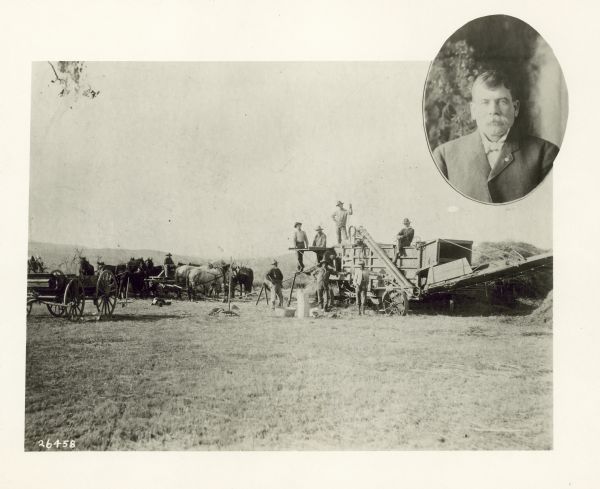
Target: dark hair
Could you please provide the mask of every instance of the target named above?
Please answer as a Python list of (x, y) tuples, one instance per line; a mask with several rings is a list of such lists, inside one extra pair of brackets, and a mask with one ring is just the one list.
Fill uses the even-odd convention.
[(518, 84), (514, 77), (509, 76), (506, 72), (494, 69), (485, 71), (478, 75), (474, 81), (471, 90), (472, 93), (476, 86), (482, 84), (490, 88), (496, 88), (502, 86), (506, 87), (511, 93), (512, 98), (515, 100), (519, 100), (519, 91)]

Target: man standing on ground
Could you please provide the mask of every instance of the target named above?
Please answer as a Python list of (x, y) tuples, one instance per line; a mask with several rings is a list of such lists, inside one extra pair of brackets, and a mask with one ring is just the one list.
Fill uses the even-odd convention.
[[(326, 240), (327, 238), (321, 226), (318, 226), (315, 230), (317, 233), (313, 240), (312, 247), (326, 248)], [(322, 261), (325, 251), (326, 250), (315, 251), (317, 258), (317, 263), (320, 263)]]
[(353, 280), (353, 284), (355, 288), (357, 305), (358, 309), (359, 315), (363, 315), (366, 301), (367, 291), (369, 283), (370, 274), (369, 270), (365, 270), (365, 265), (363, 260), (359, 264), (360, 268), (356, 269), (354, 273)]
[(308, 243), (308, 239), (306, 233), (301, 229), (302, 223), (297, 222), (293, 225), (295, 229), (292, 237), (292, 241), (293, 245), (297, 250), (298, 271), (301, 272), (304, 270), (303, 257), (304, 251), (300, 251), (300, 249), (305, 249), (309, 247)]
[(273, 310), (276, 308), (275, 302), (277, 297), (279, 301), (279, 307), (283, 307), (282, 283), (283, 279), (283, 275), (281, 271), (278, 267), (278, 263), (275, 259), (271, 264), (272, 268), (268, 271), (265, 277), (265, 284), (270, 290), (271, 305)]
[(170, 278), (172, 275), (172, 271), (174, 271), (175, 267), (175, 265), (172, 259), (172, 255), (171, 253), (167, 253), (164, 260), (164, 268), (165, 278)]
[(330, 302), (329, 291), (329, 276), (333, 269), (325, 260), (321, 260), (318, 267), (313, 274), (316, 280), (317, 297), (319, 306), (323, 311), (327, 311)]
[(332, 214), (332, 218), (336, 224), (337, 241), (340, 245), (342, 242), (342, 235), (344, 241), (348, 241), (347, 227), (346, 229), (347, 220), (348, 216), (353, 214), (352, 205), (353, 204), (349, 204), (349, 208), (347, 211), (343, 206), (343, 202), (338, 201), (336, 205), (339, 208)]

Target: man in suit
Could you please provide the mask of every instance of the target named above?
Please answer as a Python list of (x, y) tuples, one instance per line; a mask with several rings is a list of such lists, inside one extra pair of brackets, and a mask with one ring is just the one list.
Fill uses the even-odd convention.
[(480, 74), (472, 84), (471, 118), (477, 123), (477, 129), (472, 133), (438, 146), (433, 153), (434, 160), (440, 170), (453, 187), (468, 197), (485, 203), (505, 203), (524, 197), (540, 183), (550, 171), (559, 149), (553, 144), (537, 137), (520, 134), (514, 124), (519, 112), (520, 103), (516, 92), (516, 88), (506, 75), (498, 71), (492, 70)]

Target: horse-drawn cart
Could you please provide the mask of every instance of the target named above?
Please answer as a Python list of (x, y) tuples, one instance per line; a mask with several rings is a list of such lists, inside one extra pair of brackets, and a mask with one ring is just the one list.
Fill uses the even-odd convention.
[(64, 317), (69, 320), (74, 321), (82, 317), (86, 300), (92, 300), (97, 309), (98, 318), (103, 319), (112, 317), (117, 302), (118, 284), (115, 276), (110, 270), (103, 270), (96, 274), (87, 276), (83, 275), (65, 274), (59, 270), (55, 270), (49, 273), (29, 273), (27, 287), (27, 316), (31, 311), (34, 303), (44, 304), (52, 315), (56, 317)]

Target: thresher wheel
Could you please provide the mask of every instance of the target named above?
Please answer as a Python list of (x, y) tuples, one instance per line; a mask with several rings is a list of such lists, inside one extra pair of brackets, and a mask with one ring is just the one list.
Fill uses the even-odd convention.
[(409, 303), (407, 293), (401, 290), (395, 289), (385, 292), (382, 299), (383, 307), (386, 314), (391, 314), (404, 316), (408, 313), (409, 307)]
[(114, 274), (108, 270), (103, 270), (100, 274), (97, 280), (95, 302), (100, 318), (111, 317), (115, 308), (117, 300), (118, 288), (117, 280)]
[(65, 290), (64, 297), (65, 315), (71, 321), (75, 321), (82, 316), (85, 304), (85, 295), (83, 287), (79, 279), (75, 278), (69, 281)]

